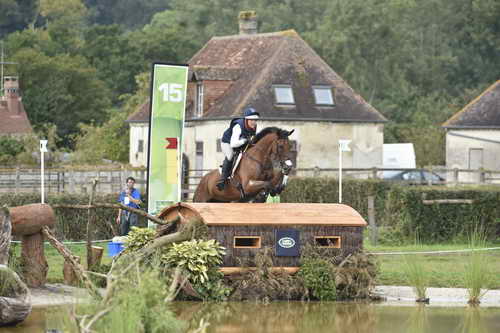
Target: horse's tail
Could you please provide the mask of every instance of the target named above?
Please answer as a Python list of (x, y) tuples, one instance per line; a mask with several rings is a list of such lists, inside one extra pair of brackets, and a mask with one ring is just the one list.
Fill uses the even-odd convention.
[(208, 183), (210, 173), (204, 175), (200, 181), (195, 191), (193, 198), (193, 202), (207, 202), (209, 198)]

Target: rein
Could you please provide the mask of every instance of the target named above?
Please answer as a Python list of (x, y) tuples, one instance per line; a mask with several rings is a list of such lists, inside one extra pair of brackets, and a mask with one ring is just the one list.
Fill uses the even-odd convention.
[[(251, 160), (255, 162), (260, 166), (263, 171), (268, 170), (272, 168), (272, 161), (269, 163), (267, 163), (267, 168), (266, 165), (264, 163), (254, 157), (245, 150), (246, 151), (242, 152), (242, 155), (247, 157)], [(255, 145), (253, 145), (254, 148), (260, 151), (265, 153), (266, 152), (259, 147)]]

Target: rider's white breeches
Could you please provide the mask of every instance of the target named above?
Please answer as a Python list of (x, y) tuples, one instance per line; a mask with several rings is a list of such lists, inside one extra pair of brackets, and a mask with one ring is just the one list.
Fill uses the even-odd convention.
[(225, 157), (229, 160), (231, 160), (233, 156), (233, 148), (230, 147), (232, 146), (228, 143), (221, 142), (221, 149), (224, 154)]

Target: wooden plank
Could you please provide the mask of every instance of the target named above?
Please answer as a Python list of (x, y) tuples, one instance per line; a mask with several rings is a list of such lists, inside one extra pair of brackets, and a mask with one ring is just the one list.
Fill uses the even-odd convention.
[(367, 226), (366, 222), (360, 214), (352, 208), (346, 205), (340, 204), (298, 203), (278, 203), (274, 204), (258, 203), (185, 203), (179, 203), (165, 209), (159, 216), (168, 216), (171, 218), (175, 211), (182, 210), (192, 210), (196, 215), (200, 215), (205, 223), (210, 226), (221, 225), (229, 225), (233, 226), (242, 225), (319, 225), (324, 226), (328, 225), (343, 226)]
[[(225, 275), (241, 274), (242, 273), (249, 270), (256, 270), (256, 268), (254, 267), (221, 267), (219, 270)], [(289, 274), (294, 274), (299, 271), (299, 267), (272, 267), (271, 270), (273, 272), (278, 272), (283, 271)]]
[(422, 200), (422, 202), (424, 205), (443, 204), (473, 204), (474, 202), (474, 200), (470, 199), (441, 199), (439, 200)]

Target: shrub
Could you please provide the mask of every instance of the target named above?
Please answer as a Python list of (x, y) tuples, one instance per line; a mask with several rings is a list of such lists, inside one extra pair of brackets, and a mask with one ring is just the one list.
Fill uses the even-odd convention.
[(156, 232), (154, 229), (146, 228), (140, 228), (133, 226), (131, 229), (125, 242), (126, 246), (124, 252), (133, 252), (141, 249), (154, 239)]
[(305, 287), (313, 298), (322, 301), (332, 301), (336, 299), (335, 270), (332, 264), (325, 259), (317, 257), (306, 257), (301, 260), (301, 265), (298, 274), (303, 281)]
[(190, 279), (195, 283), (199, 282), (203, 283), (208, 280), (208, 272), (210, 268), (217, 267), (222, 261), (222, 257), (225, 253), (225, 248), (219, 245), (217, 241), (212, 239), (207, 241), (194, 239), (190, 241), (186, 241), (179, 243), (173, 243), (166, 253), (161, 258), (162, 262), (171, 267), (179, 267), (190, 273)]

